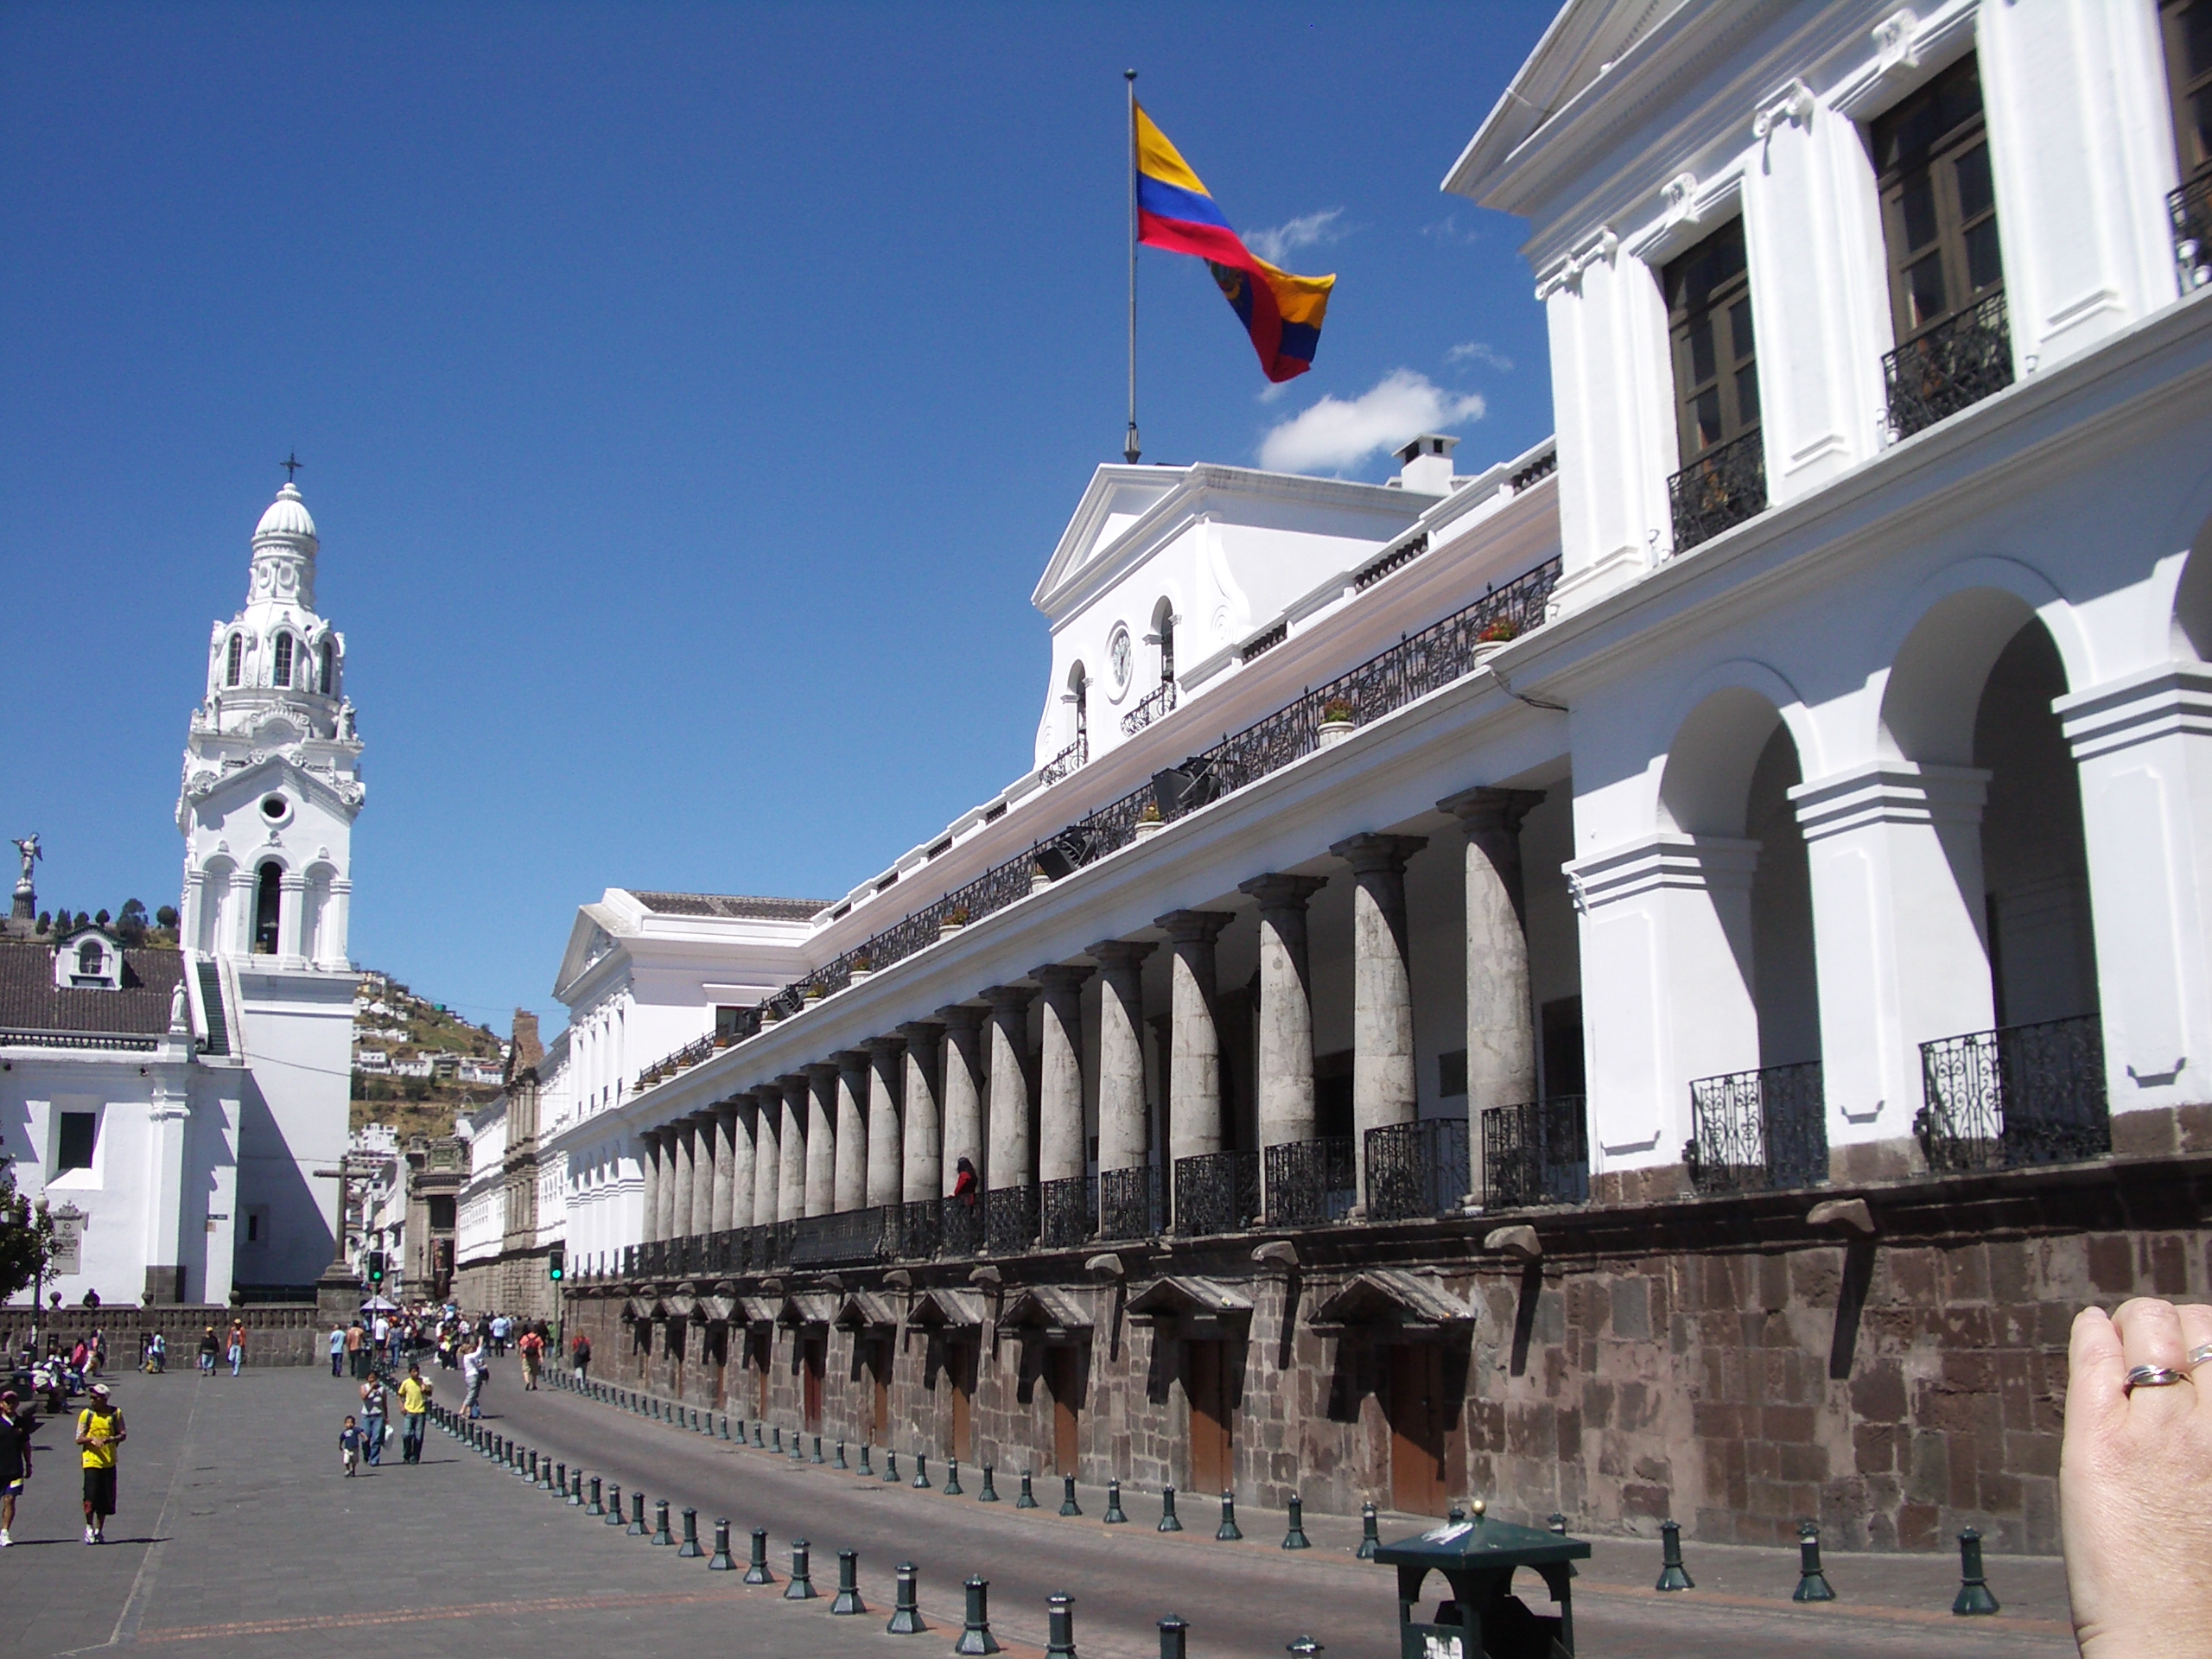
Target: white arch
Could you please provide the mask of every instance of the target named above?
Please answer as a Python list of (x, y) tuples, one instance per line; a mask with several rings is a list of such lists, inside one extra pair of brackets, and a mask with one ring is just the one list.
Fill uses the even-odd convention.
[(1710, 666), (1687, 685), (1670, 712), (1668, 741), (1650, 773), (1651, 819), (1656, 828), (1681, 833), (1740, 836), (1751, 773), (1775, 723), (1786, 725), (1797, 751), (1802, 775), (1818, 775), (1818, 739), (1802, 696), (1784, 675), (1756, 658), (1734, 658)]

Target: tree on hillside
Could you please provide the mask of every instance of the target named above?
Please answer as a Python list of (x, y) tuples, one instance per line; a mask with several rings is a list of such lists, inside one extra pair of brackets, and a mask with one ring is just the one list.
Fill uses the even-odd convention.
[(167, 930), (175, 930), (179, 922), (178, 912), (172, 906), (163, 905), (156, 912), (155, 918), (157, 925)]

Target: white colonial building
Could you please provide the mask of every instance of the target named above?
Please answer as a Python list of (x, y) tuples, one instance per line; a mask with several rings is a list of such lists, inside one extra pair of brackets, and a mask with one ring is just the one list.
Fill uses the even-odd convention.
[[(1845, 1544), (1934, 1548), (1966, 1524), (2012, 1549), (2056, 1547), (2054, 1393), (2063, 1385), (2066, 1309), (2139, 1291), (2212, 1294), (2202, 1199), (2212, 1137), (2212, 0), (1948, 0), (1938, 5), (1573, 0), (1451, 170), (1446, 188), (1522, 217), (1550, 333), (1558, 441), (1466, 475), (1440, 435), (1409, 434), (1395, 489), (1211, 467), (1100, 467), (1036, 589), (1054, 647), (1032, 772), (811, 917), (782, 945), (805, 969), (682, 1052), (607, 1041), (538, 1143), (566, 1172), (572, 1316), (620, 1379), (758, 1421), (1013, 1467), (1430, 1513), (1477, 1491), (1514, 1515), (1772, 1543), (1815, 1515)], [(563, 986), (587, 986), (593, 944), (573, 949)]]
[(189, 722), (176, 821), (187, 843), (180, 949), (132, 948), (99, 933), (31, 942), (17, 928), (0, 948), (6, 995), (0, 1014), (0, 1127), (26, 1192), (85, 1213), (80, 1268), (54, 1284), (69, 1301), (94, 1288), (108, 1300), (225, 1301), (234, 1289), (258, 1298), (306, 1295), (337, 1252), (338, 1165), (346, 1148), (353, 975), (346, 953), (351, 829), (363, 798), (353, 709), (343, 695), (344, 639), (314, 609), (317, 533), (296, 487), (288, 481), (254, 531), (246, 607), (212, 632), (206, 695)]

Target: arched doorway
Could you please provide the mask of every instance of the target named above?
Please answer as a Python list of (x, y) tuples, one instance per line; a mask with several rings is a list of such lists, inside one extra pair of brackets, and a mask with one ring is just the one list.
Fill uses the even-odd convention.
[(256, 889), (252, 952), (257, 955), (275, 955), (279, 950), (282, 871), (274, 861), (264, 863), (258, 871)]

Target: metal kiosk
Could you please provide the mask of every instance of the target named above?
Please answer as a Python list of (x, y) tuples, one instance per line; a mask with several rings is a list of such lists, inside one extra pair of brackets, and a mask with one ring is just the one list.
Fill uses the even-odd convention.
[[(1476, 1499), (1467, 1517), (1381, 1547), (1373, 1559), (1397, 1569), (1402, 1659), (1572, 1659), (1574, 1650), (1571, 1608), (1572, 1562), (1592, 1556), (1588, 1541), (1487, 1518), (1484, 1500)], [(1510, 1592), (1514, 1571), (1524, 1566), (1540, 1573), (1559, 1610), (1555, 1616), (1536, 1614)], [(1452, 1599), (1438, 1605), (1433, 1623), (1417, 1622), (1415, 1608), (1425, 1580), (1431, 1570), (1442, 1573), (1452, 1589)]]

